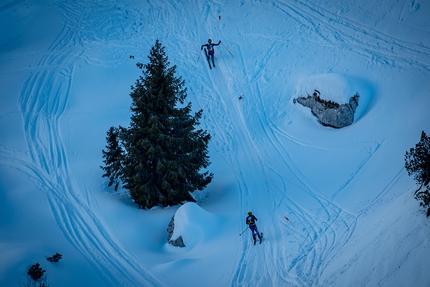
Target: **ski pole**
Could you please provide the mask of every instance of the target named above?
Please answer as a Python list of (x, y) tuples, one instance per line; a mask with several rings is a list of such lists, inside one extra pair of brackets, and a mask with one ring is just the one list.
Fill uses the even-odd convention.
[(225, 46), (223, 42), (220, 43), (224, 46), (224, 47), (230, 54), (233, 58), (234, 58), (233, 54), (229, 51), (229, 49)]
[(197, 60), (196, 63), (198, 63), (201, 53), (202, 49), (200, 52)]
[(248, 230), (249, 226), (240, 234), (238, 235), (240, 236), (246, 231)]
[(295, 227), (291, 221), (285, 216), (284, 216), (286, 220), (290, 222), (293, 226), (294, 227)]

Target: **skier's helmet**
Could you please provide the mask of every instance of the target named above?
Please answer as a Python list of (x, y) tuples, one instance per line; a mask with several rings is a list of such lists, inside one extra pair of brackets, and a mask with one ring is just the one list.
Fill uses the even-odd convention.
[(211, 43), (213, 41), (210, 39), (208, 39), (208, 43)]
[(251, 215), (253, 213), (250, 211), (248, 211), (248, 215)]

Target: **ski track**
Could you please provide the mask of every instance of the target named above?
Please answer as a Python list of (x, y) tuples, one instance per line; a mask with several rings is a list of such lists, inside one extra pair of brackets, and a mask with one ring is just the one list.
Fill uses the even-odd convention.
[[(213, 135), (213, 141), (219, 153), (223, 155), (234, 171), (241, 200), (240, 208), (245, 214), (248, 209), (254, 210), (261, 222), (260, 229), (265, 235), (265, 242), (260, 246), (253, 246), (251, 236), (242, 237), (243, 245), (237, 265), (237, 269), (231, 280), (231, 286), (246, 286), (250, 281), (256, 286), (319, 286), (323, 283), (321, 278), (326, 268), (348, 242), (355, 230), (358, 218), (365, 210), (357, 215), (351, 214), (333, 201), (348, 185), (379, 149), (382, 143), (372, 142), (358, 143), (355, 148), (366, 151), (365, 157), (330, 197), (324, 197), (294, 163), (284, 145), (285, 140), (303, 147), (322, 150), (338, 150), (340, 147), (329, 147), (313, 145), (294, 138), (280, 129), (267, 118), (271, 111), (265, 107), (260, 86), (263, 79), (265, 68), (278, 47), (279, 43), (274, 43), (268, 47), (264, 57), (259, 60), (252, 69), (246, 68), (244, 54), (239, 46), (235, 59), (243, 70), (236, 71), (231, 66), (223, 65), (223, 60), (216, 57), (217, 67), (211, 70), (203, 63), (205, 76), (201, 78), (205, 91), (198, 103), (207, 105), (209, 111), (204, 121)], [(363, 40), (359, 41), (346, 34), (338, 34), (334, 39), (329, 35), (339, 33), (335, 25), (343, 25), (344, 21), (340, 19), (325, 25), (325, 30), (314, 29), (324, 42), (338, 45), (340, 40), (346, 44), (359, 43), (353, 51), (367, 55), (375, 54), (377, 47), (367, 45), (375, 38), (386, 45), (395, 45), (400, 49), (408, 49), (410, 43), (404, 43), (373, 30), (368, 32), (355, 23), (348, 26), (354, 34), (364, 35)], [(319, 7), (314, 9), (302, 3), (287, 4), (275, 2), (287, 13), (302, 23), (308, 18), (323, 18), (327, 12)], [(308, 210), (306, 202), (301, 203), (289, 198), (290, 189), (298, 190), (306, 194), (320, 208)], [(406, 63), (411, 60), (392, 53), (387, 48), (387, 53), (377, 55), (386, 60), (400, 61)], [(256, 169), (264, 179), (265, 185), (261, 190), (254, 189), (258, 180), (248, 177), (247, 174), (257, 174)], [(415, 46), (412, 57), (427, 53), (426, 47)], [(241, 103), (236, 96), (248, 90), (253, 94)], [(258, 205), (270, 206), (261, 210), (272, 210), (273, 214), (258, 214)], [(294, 228), (282, 216), (291, 214), (296, 219)], [(206, 5), (202, 9), (207, 18), (211, 18), (214, 13)], [(215, 27), (208, 21), (205, 31), (201, 31), (197, 34), (210, 33)], [(374, 204), (389, 190), (388, 186), (373, 200)], [(419, 68), (428, 69), (427, 63), (413, 62)], [(241, 146), (232, 146), (233, 141), (243, 143)], [(247, 173), (242, 169), (255, 169)], [(231, 106), (235, 106), (235, 113), (232, 112)], [(267, 218), (276, 218), (272, 223)], [(269, 159), (280, 159), (273, 163)], [(398, 180), (397, 176), (391, 185)]]
[[(131, 254), (126, 251), (109, 233), (81, 196), (88, 198), (89, 190), (80, 190), (76, 182), (67, 160), (67, 152), (62, 141), (59, 125), (59, 120), (66, 107), (74, 71), (74, 63), (93, 42), (101, 40), (90, 35), (81, 35), (92, 19), (82, 19), (85, 14), (81, 11), (89, 12), (96, 19), (100, 19), (100, 13), (112, 12), (99, 3), (95, 5), (84, 2), (74, 1), (67, 6), (63, 3), (61, 7), (67, 7), (62, 13), (66, 22), (62, 30), (38, 63), (39, 67), (53, 67), (49, 70), (37, 69), (32, 73), (24, 84), (20, 98), (20, 106), (25, 128), (25, 135), (33, 166), (26, 166), (19, 168), (27, 171), (30, 177), (37, 179), (41, 189), (46, 192), (51, 211), (61, 230), (70, 243), (87, 259), (109, 286), (164, 286), (161, 282), (150, 275)], [(17, 166), (25, 165), (24, 161), (16, 161)]]
[[(370, 27), (361, 24), (350, 19), (344, 19), (324, 8), (315, 4), (310, 4), (300, 1), (274, 1), (275, 5), (280, 11), (293, 18), (307, 27), (311, 27), (315, 33), (321, 40), (319, 44), (348, 47), (352, 51), (370, 58), (374, 61), (395, 66), (408, 66), (412, 63), (417, 69), (430, 70), (430, 60), (428, 56), (430, 53), (430, 48), (423, 45), (404, 41), (400, 39), (394, 38)], [(342, 29), (336, 29), (339, 25)]]
[[(285, 223), (277, 222), (277, 226), (264, 225), (264, 230), (266, 241), (263, 247), (266, 251), (259, 253), (260, 257), (253, 259), (254, 252), (249, 252), (253, 247), (250, 238), (244, 240), (243, 250), (238, 265), (238, 269), (233, 279), (232, 286), (242, 286), (249, 282), (255, 282), (257, 286), (284, 284), (311, 285), (317, 283), (325, 264), (313, 265), (307, 262), (327, 262), (347, 241), (353, 232), (355, 224), (355, 218), (316, 193), (311, 188), (306, 186), (307, 179), (301, 179), (302, 187), (321, 207), (327, 218), (321, 222), (318, 215), (305, 211), (297, 204), (287, 199), (288, 190), (285, 185), (276, 193), (277, 189), (271, 186), (270, 182), (266, 180), (266, 188), (259, 193), (253, 189), (255, 179), (249, 178), (245, 174), (257, 174), (257, 172), (244, 172), (236, 165), (241, 162), (241, 166), (252, 167), (259, 170), (264, 178), (270, 178), (273, 172), (286, 183), (285, 168), (291, 173), (293, 169), (288, 166), (279, 166), (273, 167), (264, 159), (270, 157), (259, 147), (269, 145), (268, 151), (275, 149), (282, 162), (286, 163), (290, 162), (290, 158), (285, 158), (286, 152), (272, 130), (268, 129), (269, 123), (263, 121), (265, 112), (261, 96), (256, 97), (256, 101), (249, 104), (250, 109), (245, 115), (237, 104), (237, 114), (230, 114), (226, 108), (226, 101), (238, 100), (229, 98), (223, 100), (222, 95), (228, 95), (229, 91), (221, 83), (226, 81), (221, 72), (215, 71), (210, 71), (210, 77), (214, 90), (208, 100), (212, 102), (211, 109), (218, 109), (219, 112), (210, 111), (214, 116), (212, 129), (217, 133), (225, 133), (233, 128), (224, 129), (233, 125), (242, 125), (232, 130), (239, 131), (246, 131), (242, 134), (235, 134), (241, 138), (241, 141), (227, 140), (235, 135), (231, 132), (223, 138), (224, 145), (234, 142), (248, 143), (241, 147), (230, 147), (224, 154), (230, 157), (227, 161), (231, 164), (236, 172), (239, 191), (242, 199), (241, 208), (245, 212), (247, 208), (251, 207), (256, 204), (250, 195), (258, 199), (258, 203), (273, 206), (275, 212), (284, 209), (292, 210), (296, 214), (300, 214), (301, 222), (304, 226), (300, 238), (303, 242), (293, 258), (284, 255), (291, 252), (269, 238), (280, 239), (282, 235), (279, 230), (285, 229)], [(254, 79), (258, 78), (263, 68), (256, 70), (255, 75), (246, 70), (242, 73)], [(332, 224), (344, 225), (345, 232), (337, 236), (336, 231), (339, 227), (333, 229)], [(257, 141), (258, 136), (252, 134), (263, 134), (268, 141), (262, 144)], [(290, 275), (296, 270), (307, 270), (302, 274)], [(260, 214), (260, 218), (269, 218), (274, 216), (269, 214), (264, 215)], [(267, 57), (262, 60), (261, 67), (265, 66)], [(258, 82), (254, 89), (260, 95)], [(253, 110), (255, 106), (262, 107), (262, 110)], [(292, 175), (297, 179), (304, 175)], [(266, 199), (268, 192), (271, 200)], [(262, 128), (262, 132), (255, 131)], [(319, 226), (314, 223), (320, 221)], [(319, 260), (312, 259), (319, 256)], [(319, 254), (315, 249), (320, 249)], [(299, 283), (297, 278), (302, 278)], [(279, 259), (273, 261), (273, 257)], [(266, 170), (270, 167), (270, 172)], [(278, 170), (283, 170), (282, 174)], [(277, 278), (281, 278), (279, 282)]]
[[(310, 286), (318, 282), (318, 278), (322, 271), (323, 264), (316, 266), (307, 262), (322, 262), (334, 252), (335, 243), (337, 250), (343, 245), (338, 243), (341, 239), (344, 245), (353, 232), (355, 219), (345, 220), (347, 216), (354, 218), (350, 215), (339, 215), (346, 212), (315, 193), (312, 189), (306, 186), (306, 178), (301, 180), (306, 192), (316, 200), (328, 218), (319, 225), (315, 226), (318, 221), (318, 216), (305, 211), (297, 204), (287, 199), (288, 190), (285, 185), (280, 189), (273, 187), (269, 181), (265, 180), (267, 186), (261, 191), (253, 190), (253, 194), (259, 203), (273, 206), (275, 212), (284, 209), (293, 210), (295, 214), (301, 214), (301, 223), (305, 226), (302, 240), (306, 238), (294, 257), (284, 255), (292, 253), (277, 242), (272, 242), (269, 238), (281, 239), (280, 230), (284, 229), (286, 224), (277, 222), (278, 226), (265, 225), (264, 230), (266, 237), (264, 246), (265, 250), (256, 261), (249, 257), (254, 253), (249, 251), (251, 240), (245, 240), (242, 254), (239, 264), (239, 268), (232, 283), (233, 286), (241, 286), (249, 282), (255, 282), (256, 286), (279, 285), (289, 284)], [(243, 125), (235, 131), (245, 131), (240, 142), (249, 144), (234, 152), (229, 154), (242, 155), (230, 159), (231, 165), (235, 162), (242, 162), (241, 166), (251, 166), (263, 173), (264, 178), (271, 178), (267, 170), (270, 166), (270, 172), (281, 178), (281, 182), (286, 182), (285, 169), (292, 173), (292, 169), (288, 166), (273, 166), (264, 159), (274, 155), (266, 155), (264, 150), (277, 151), (277, 156), (284, 159), (279, 162), (284, 163), (290, 162), (290, 158), (285, 158), (286, 152), (272, 130), (267, 128), (271, 125), (264, 121), (264, 115), (268, 113), (264, 108), (264, 103), (261, 99), (261, 94), (258, 82), (256, 82), (253, 90), (257, 92), (253, 101), (248, 104), (249, 110), (245, 113), (238, 107), (237, 114), (229, 122)], [(237, 180), (240, 186), (239, 190), (242, 196), (242, 210), (253, 206), (255, 200), (249, 199), (254, 180), (246, 177), (246, 174), (257, 174), (257, 172), (244, 173), (238, 170)], [(259, 79), (272, 52), (273, 46), (266, 55), (254, 70), (255, 74), (244, 68), (243, 75), (247, 75), (251, 79)], [(345, 236), (340, 235), (338, 241), (335, 235), (326, 235), (335, 232), (331, 224), (342, 224), (346, 226)], [(214, 88), (220, 96), (229, 92), (221, 90), (219, 83), (227, 81), (221, 79), (218, 84), (214, 83)], [(291, 275), (295, 270), (307, 270), (302, 274)], [(264, 215), (260, 214), (260, 218), (269, 218), (274, 216), (269, 214)], [(263, 143), (258, 142), (258, 138), (264, 133)], [(318, 248), (325, 251), (318, 254), (315, 250)], [(262, 151), (261, 146), (270, 146)], [(267, 199), (266, 193), (269, 193), (271, 200)], [(243, 162), (247, 156), (249, 163)], [(311, 260), (316, 257), (320, 257), (320, 260)], [(294, 175), (295, 178), (300, 178), (300, 175)], [(256, 111), (255, 107), (262, 107)], [(298, 283), (296, 278), (301, 278)], [(215, 102), (221, 102), (217, 98)], [(337, 219), (341, 223), (336, 223)]]

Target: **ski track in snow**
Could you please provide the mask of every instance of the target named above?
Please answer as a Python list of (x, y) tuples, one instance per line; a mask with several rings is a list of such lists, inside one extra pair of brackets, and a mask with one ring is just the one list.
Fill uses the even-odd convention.
[(302, 2), (296, 1), (292, 2), (286, 1), (275, 1), (277, 8), (303, 25), (312, 28), (314, 33), (322, 40), (317, 44), (338, 46), (342, 46), (376, 61), (393, 66), (409, 66), (412, 62), (416, 69), (430, 70), (430, 64), (429, 60), (430, 48), (425, 46), (395, 38), (350, 19), (345, 19), (326, 9), (313, 3)]
[[(204, 123), (212, 136), (211, 144), (234, 171), (241, 204), (240, 209), (244, 214), (250, 208), (260, 220), (257, 224), (266, 237), (261, 245), (253, 246), (249, 231), (242, 236), (243, 243), (235, 271), (230, 281), (230, 286), (248, 286), (250, 281), (256, 286), (322, 286), (321, 277), (330, 261), (336, 257), (354, 233), (358, 218), (370, 210), (405, 173), (403, 167), (366, 208), (357, 214), (351, 214), (333, 201), (348, 185), (383, 144), (375, 142), (364, 143), (353, 148), (366, 150), (366, 155), (330, 197), (323, 196), (296, 164), (284, 146), (285, 140), (305, 148), (328, 150), (325, 146), (312, 145), (294, 137), (282, 130), (267, 116), (274, 112), (265, 106), (261, 84), (264, 79), (264, 70), (279, 46), (288, 44), (274, 41), (254, 67), (247, 67), (242, 46), (235, 52), (236, 67), (226, 65), (228, 55), (221, 45), (217, 47), (217, 54), (222, 49), (224, 58), (215, 56), (216, 68), (209, 70), (203, 53), (198, 64), (202, 69), (201, 75), (196, 75), (196, 80), (204, 91), (195, 101), (204, 108)], [(53, 214), (60, 228), (68, 240), (97, 270), (109, 286), (163, 286), (162, 282), (153, 276), (111, 236), (83, 198), (88, 199), (90, 190), (80, 190), (67, 160), (67, 152), (60, 133), (59, 120), (66, 107), (77, 58), (94, 65), (115, 66), (115, 62), (108, 63), (93, 56), (87, 51), (98, 51), (108, 40), (104, 36), (115, 38), (127, 37), (126, 24), (105, 15), (119, 13), (128, 19), (139, 19), (139, 13), (149, 16), (147, 29), (155, 29), (160, 20), (170, 19), (169, 11), (183, 11), (174, 15), (189, 15), (186, 4), (146, 1), (142, 11), (127, 10), (121, 1), (113, 8), (102, 1), (91, 3), (83, 1), (72, 1), (61, 5), (65, 26), (38, 65), (26, 82), (21, 93), (20, 104), (32, 166), (1, 150), (2, 158), (9, 158), (20, 169), (36, 180), (46, 193)], [(392, 66), (413, 64), (417, 69), (429, 70), (428, 55), (430, 51), (427, 47), (397, 39), (350, 20), (346, 20), (319, 6), (297, 1), (273, 1), (271, 5), (303, 25), (312, 29), (317, 37), (312, 40), (327, 45), (350, 47), (352, 51), (377, 61), (387, 62)], [(203, 39), (218, 27), (213, 22), (216, 9), (222, 2), (205, 3), (194, 1), (197, 12), (194, 25), (182, 25), (180, 21), (164, 21), (165, 25), (172, 25), (172, 29), (196, 39)], [(295, 201), (292, 189), (307, 195), (306, 202)], [(236, 96), (250, 90), (245, 101), (239, 101)], [(140, 29), (138, 21), (130, 26), (133, 34)], [(294, 227), (283, 216), (295, 215)], [(192, 61), (192, 55), (178, 49), (178, 53)], [(361, 254), (357, 254), (344, 269), (348, 269)], [(263, 211), (270, 210), (271, 214), (258, 211), (261, 204)], [(251, 178), (258, 173), (262, 179)], [(264, 181), (264, 188), (257, 185)], [(309, 211), (309, 204), (316, 207)], [(239, 233), (245, 228), (241, 224)], [(42, 69), (47, 66), (56, 68)]]
[[(82, 199), (82, 193), (88, 199), (89, 190), (80, 191), (69, 165), (65, 149), (60, 132), (59, 121), (66, 107), (76, 60), (81, 57), (84, 51), (93, 42), (98, 42), (102, 39), (91, 38), (92, 35), (81, 35), (88, 25), (94, 24), (91, 18), (99, 20), (104, 16), (98, 15), (108, 12), (102, 3), (90, 4), (84, 1), (72, 1), (66, 6), (63, 2), (61, 8), (67, 7), (62, 12), (66, 22), (62, 30), (38, 64), (41, 67), (55, 67), (48, 70), (42, 69), (34, 71), (25, 83), (20, 96), (20, 106), (25, 128), (25, 135), (33, 165), (22, 167), (32, 178), (36, 178), (40, 186), (46, 193), (54, 217), (63, 233), (68, 240), (89, 262), (106, 282), (110, 286), (164, 286), (161, 282), (152, 276), (141, 266), (139, 262), (113, 239), (89, 206), (89, 202)], [(113, 26), (105, 26), (104, 29), (110, 29), (115, 30)], [(15, 162), (19, 167), (24, 162)], [(96, 25), (106, 25), (106, 23), (99, 23)], [(88, 57), (85, 61), (92, 61)], [(81, 13), (83, 10), (89, 14)], [(90, 18), (84, 19), (84, 15)]]
[[(284, 147), (270, 127), (270, 123), (264, 121), (265, 117), (259, 115), (250, 109), (247, 115), (242, 117), (248, 119), (241, 121), (250, 134), (259, 126), (262, 130), (259, 134), (266, 135), (261, 140), (266, 143), (256, 143), (257, 137), (249, 137), (243, 141), (255, 143), (247, 147), (246, 154), (250, 155), (254, 154), (255, 161), (248, 163), (261, 171), (262, 175), (266, 180), (266, 186), (256, 199), (259, 204), (271, 205), (276, 215), (263, 214), (259, 217), (271, 218), (270, 217), (283, 219), (282, 212), (288, 210), (302, 221), (295, 223), (302, 226), (301, 234), (295, 236), (295, 240), (301, 241), (296, 252), (291, 252), (289, 245), (282, 245), (271, 242), (270, 238), (282, 238), (281, 230), (286, 228), (288, 222), (275, 222), (272, 227), (266, 223), (263, 227), (266, 234), (266, 239), (264, 256), (255, 260), (246, 257), (253, 252), (248, 252), (249, 243), (245, 242), (244, 255), (242, 267), (236, 276), (234, 285), (242, 285), (252, 278), (252, 282), (258, 282), (257, 286), (272, 285), (270, 286), (282, 285), (286, 283), (310, 286), (318, 283), (318, 279), (322, 273), (324, 265), (347, 241), (354, 230), (355, 218), (327, 199), (318, 194), (317, 190), (307, 184), (308, 180), (303, 174), (296, 174), (292, 171), (300, 169), (288, 166), (292, 161)], [(288, 188), (285, 184), (289, 178), (297, 178), (301, 184), (300, 188), (312, 198), (321, 209), (322, 214), (313, 214), (301, 207), (299, 203), (292, 201), (288, 199)], [(283, 186), (277, 187), (268, 180), (274, 177), (280, 178)], [(252, 189), (252, 179), (244, 177), (238, 181), (249, 183), (246, 189)], [(277, 164), (272, 165), (265, 158), (282, 158)], [(243, 207), (252, 205), (246, 195), (243, 199)], [(264, 107), (262, 101), (255, 103), (249, 105)], [(255, 123), (249, 122), (253, 115), (257, 115)], [(346, 234), (338, 234), (343, 226)], [(318, 265), (314, 265), (310, 262), (322, 262)], [(273, 283), (274, 279), (283, 281)], [(250, 269), (249, 262), (254, 264)], [(298, 269), (305, 272), (297, 273)], [(261, 111), (263, 115), (268, 111)], [(338, 225), (334, 229), (332, 225)], [(268, 146), (269, 148), (258, 148)], [(271, 150), (271, 154), (266, 153)]]
[[(231, 286), (246, 286), (250, 281), (255, 286), (319, 286), (323, 284), (321, 277), (326, 267), (337, 255), (353, 235), (359, 216), (368, 210), (363, 210), (353, 215), (332, 201), (342, 192), (378, 150), (383, 143), (372, 142), (359, 144), (356, 148), (360, 150), (364, 149), (366, 154), (362, 161), (343, 182), (330, 198), (323, 196), (304, 174), (295, 172), (299, 170), (282, 143), (287, 140), (297, 145), (315, 149), (326, 150), (325, 146), (313, 146), (293, 137), (281, 130), (273, 123), (267, 120), (270, 111), (265, 109), (259, 82), (269, 59), (276, 50), (279, 43), (273, 43), (254, 68), (247, 70), (240, 46), (236, 54), (243, 70), (238, 71), (224, 64), (220, 58), (215, 57), (218, 69), (207, 70), (201, 80), (206, 88), (200, 101), (208, 106), (205, 121), (213, 136), (213, 143), (234, 171), (241, 199), (241, 209), (244, 213), (251, 208), (259, 218), (281, 218), (272, 224), (266, 220), (259, 228), (265, 235), (264, 244), (253, 246), (250, 234), (244, 237), (243, 246)], [(377, 31), (367, 29), (358, 23), (344, 20), (318, 6), (313, 7), (304, 3), (275, 1), (275, 6), (304, 25), (325, 24), (311, 27), (325, 45), (342, 45), (350, 47), (354, 52), (370, 57), (376, 61), (390, 61), (392, 65), (408, 65), (412, 62), (417, 68), (429, 70), (429, 63), (412, 59), (428, 59), (420, 56), (429, 54), (428, 48), (398, 40)], [(289, 198), (289, 191), (292, 187), (309, 195), (307, 202), (300, 203)], [(387, 187), (378, 194), (369, 205), (368, 209), (379, 201), (402, 175), (401, 171)], [(247, 96), (246, 103), (228, 95), (237, 94), (252, 88), (253, 93), (252, 98)], [(294, 228), (282, 217), (288, 213), (294, 215), (297, 221)], [(199, 35), (209, 34), (215, 27), (208, 21), (205, 31), (200, 31)], [(261, 210), (272, 210), (273, 214), (258, 213), (258, 205), (271, 206)], [(203, 7), (203, 13), (209, 18), (217, 14)], [(310, 211), (306, 206), (312, 200), (319, 208)], [(265, 180), (255, 180), (246, 174), (260, 174)], [(254, 189), (258, 182), (265, 182), (265, 187), (260, 190)], [(280, 239), (287, 236), (289, 244), (280, 244)], [(242, 83), (241, 89), (234, 85), (229, 83)], [(232, 146), (233, 142), (241, 142), (242, 146)], [(267, 159), (280, 159), (273, 164)], [(231, 106), (235, 106), (235, 113), (231, 113)], [(248, 173), (242, 169), (254, 169)], [(337, 25), (342, 25), (342, 29), (337, 29)], [(394, 50), (402, 51), (397, 54)]]
[[(214, 90), (204, 94), (203, 101), (209, 103), (209, 115), (207, 121), (211, 130), (215, 132), (214, 139), (216, 145), (220, 147), (219, 151), (227, 157), (226, 159), (236, 172), (237, 182), (242, 201), (241, 208), (244, 212), (249, 208), (257, 210), (257, 216), (261, 218), (283, 218), (282, 213), (288, 210), (302, 220), (295, 224), (303, 226), (300, 233), (294, 235), (294, 241), (302, 241), (294, 253), (290, 250), (288, 245), (281, 245), (271, 239), (280, 239), (282, 235), (282, 230), (289, 229), (288, 222), (280, 221), (271, 226), (266, 222), (262, 230), (266, 235), (262, 249), (257, 256), (252, 248), (261, 248), (252, 246), (252, 241), (249, 235), (244, 241), (242, 253), (238, 264), (238, 269), (232, 281), (232, 286), (242, 286), (250, 282), (255, 282), (256, 286), (285, 286), (286, 283), (310, 286), (317, 283), (325, 265), (348, 240), (353, 233), (356, 221), (355, 217), (335, 205), (328, 199), (318, 195), (316, 190), (306, 184), (307, 180), (303, 174), (294, 174), (293, 170), (298, 169), (289, 167), (287, 163), (292, 162), (284, 148), (271, 124), (266, 121), (264, 116), (268, 112), (263, 110), (254, 110), (253, 107), (264, 107), (261, 94), (252, 102), (246, 104), (249, 108), (245, 115), (236, 99), (222, 97), (231, 93), (220, 83), (225, 83), (229, 77), (233, 75), (232, 70), (228, 76), (223, 75), (225, 66), (222, 71), (216, 69), (210, 70), (207, 82)], [(287, 178), (292, 177), (299, 179), (301, 183), (301, 188), (313, 198), (321, 208), (325, 216), (308, 212), (295, 202), (288, 199), (288, 187), (283, 184), (280, 188), (272, 185), (269, 179), (274, 177), (280, 178), (279, 182), (288, 182)], [(258, 191), (252, 188), (258, 180), (247, 177), (247, 174), (257, 174), (261, 173), (267, 186), (262, 190)], [(258, 208), (257, 204), (269, 205), (277, 215), (269, 214), (258, 214)], [(244, 69), (243, 74), (255, 79), (264, 67), (266, 58), (270, 57), (270, 50), (268, 56), (262, 59), (261, 69), (256, 69), (255, 74)], [(277, 156), (282, 159), (273, 167), (265, 158), (277, 157), (266, 153), (274, 150), (277, 152)], [(240, 167), (252, 168), (260, 172), (243, 172)], [(264, 134), (263, 143), (259, 142), (254, 134)], [(236, 105), (236, 114), (230, 113), (229, 105)], [(240, 147), (232, 146), (231, 142), (240, 142), (244, 144)], [(319, 265), (314, 265), (309, 262), (323, 262)], [(259, 91), (258, 82), (253, 90)], [(298, 274), (297, 270), (307, 270)], [(241, 140), (232, 140), (238, 136)], [(262, 149), (266, 145), (268, 149)], [(241, 162), (241, 166), (236, 165)]]

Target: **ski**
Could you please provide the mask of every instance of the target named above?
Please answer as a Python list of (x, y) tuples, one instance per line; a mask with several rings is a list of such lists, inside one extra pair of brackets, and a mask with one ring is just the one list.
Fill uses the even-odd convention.
[[(259, 239), (259, 243), (261, 244), (263, 239), (263, 233), (260, 233)], [(254, 236), (253, 240), (254, 238), (254, 245), (256, 245), (256, 237)]]
[(210, 68), (211, 70), (212, 68), (210, 63), (210, 59), (207, 52), (206, 48), (204, 48), (205, 53), (208, 63), (208, 64)]

